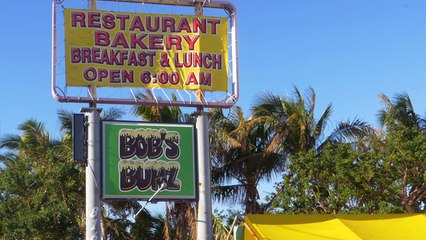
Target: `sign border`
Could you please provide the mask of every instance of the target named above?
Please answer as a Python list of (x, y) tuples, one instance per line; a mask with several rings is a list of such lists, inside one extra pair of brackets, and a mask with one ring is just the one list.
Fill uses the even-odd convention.
[(105, 131), (105, 125), (109, 124), (124, 125), (156, 126), (160, 127), (162, 126), (166, 127), (175, 126), (186, 126), (191, 128), (193, 135), (193, 141), (194, 145), (193, 150), (193, 164), (194, 176), (195, 178), (193, 184), (194, 194), (193, 196), (187, 195), (180, 195), (166, 196), (156, 195), (153, 201), (198, 201), (199, 197), (199, 193), (198, 182), (199, 182), (197, 140), (196, 129), (196, 125), (192, 123), (174, 123), (158, 122), (136, 121), (110, 120), (101, 120), (101, 129), (100, 133), (101, 137), (101, 144), (100, 149), (101, 153), (100, 170), (100, 196), (102, 200), (131, 200), (144, 201), (148, 200), (152, 196), (129, 195), (125, 196), (119, 195), (105, 195), (105, 175), (104, 171), (105, 151), (105, 137), (104, 139)]
[[(191, 99), (187, 100), (183, 99), (179, 100), (148, 99), (128, 98), (118, 97), (120, 98), (103, 97), (97, 96), (88, 91), (88, 96), (73, 96), (69, 95), (57, 85), (56, 70), (58, 60), (57, 51), (57, 24), (56, 20), (57, 16), (57, 0), (52, 0), (52, 50), (51, 93), (54, 99), (60, 102), (71, 103), (120, 104), (151, 106), (170, 106), (193, 107), (225, 108), (229, 108), (235, 105), (240, 98), (239, 88), (238, 59), (237, 12), (235, 7), (231, 2), (219, 0), (204, 1), (200, 0), (164, 0), (160, 1), (156, 0), (118, 0), (119, 2), (138, 3), (142, 3), (158, 5), (193, 6), (197, 2), (203, 3), (204, 8), (224, 9), (228, 13), (231, 37), (231, 70), (232, 82), (230, 83), (232, 87), (232, 92), (228, 92), (226, 96), (220, 100), (214, 100), (194, 101)], [(116, 0), (101, 0), (104, 1), (118, 1)], [(134, 95), (132, 91), (129, 92)]]

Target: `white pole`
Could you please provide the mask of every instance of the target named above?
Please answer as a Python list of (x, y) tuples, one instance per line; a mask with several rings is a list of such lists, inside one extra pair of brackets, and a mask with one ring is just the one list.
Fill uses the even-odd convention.
[(198, 144), (198, 162), (199, 184), (199, 192), (197, 226), (197, 240), (212, 240), (212, 211), (210, 173), (209, 145), (208, 114), (204, 111), (199, 112), (196, 120), (196, 124)]
[[(197, 240), (211, 240), (213, 235), (212, 228), (212, 213), (211, 190), (211, 174), (209, 152), (209, 132), (208, 113), (205, 112), (203, 107), (198, 107), (198, 112), (196, 120), (196, 124), (198, 152), (198, 164), (199, 184), (198, 182), (199, 190), (198, 208), (197, 217)], [(199, 16), (203, 15), (203, 5), (205, 1), (199, 0), (194, 0), (195, 14)], [(204, 92), (198, 89), (196, 93), (197, 97), (197, 101), (204, 102)]]
[(100, 193), (100, 117), (100, 113), (103, 109), (93, 108), (83, 108), (81, 111), (86, 113), (88, 128), (88, 137), (87, 146), (88, 150), (87, 155), (87, 163), (85, 175), (86, 206), (85, 213), (86, 232), (85, 237), (86, 240), (100, 240), (102, 235), (100, 226), (101, 216)]
[[(100, 192), (100, 118), (100, 113), (103, 109), (96, 108), (96, 102), (94, 101), (89, 104), (89, 108), (84, 108), (80, 111), (85, 112), (88, 118), (87, 125), (88, 130), (87, 153), (87, 164), (85, 174), (86, 207), (85, 212), (86, 233), (84, 238), (87, 240), (102, 240), (101, 223), (101, 215)], [(93, 99), (96, 99), (96, 86), (89, 86), (89, 92)], [(96, 0), (88, 0), (88, 8), (95, 10), (96, 8)]]

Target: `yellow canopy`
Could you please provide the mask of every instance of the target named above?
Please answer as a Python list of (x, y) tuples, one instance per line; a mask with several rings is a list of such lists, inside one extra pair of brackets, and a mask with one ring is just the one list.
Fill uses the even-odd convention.
[(403, 240), (426, 239), (426, 215), (422, 214), (387, 214), (369, 215), (365, 214), (353, 215), (346, 214), (332, 215), (265, 215), (255, 214), (245, 216), (243, 222), (245, 227), (244, 232), (244, 240), (250, 240), (254, 239), (265, 240), (285, 240), (289, 239), (318, 240), (385, 240)]

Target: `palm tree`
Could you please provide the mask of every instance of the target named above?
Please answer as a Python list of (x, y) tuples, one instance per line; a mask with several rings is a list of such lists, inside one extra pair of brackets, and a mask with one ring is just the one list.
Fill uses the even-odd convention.
[(262, 210), (258, 202), (259, 196), (257, 188), (259, 181), (264, 180), (269, 181), (274, 174), (278, 173), (282, 170), (283, 162), (283, 158), (275, 152), (269, 150), (272, 143), (272, 134), (268, 128), (257, 119), (245, 119), (242, 109), (238, 107), (235, 107), (230, 110), (229, 116), (225, 116), (222, 110), (213, 109), (213, 115), (211, 119), (211, 124), (210, 141), (214, 143), (211, 150), (212, 162), (213, 167), (212, 171), (213, 193), (218, 200), (242, 200), (245, 207), (245, 213), (261, 213)]
[[(78, 238), (80, 234), (77, 228), (78, 219), (74, 217), (76, 212), (85, 207), (81, 205), (83, 192), (78, 180), (78, 173), (72, 166), (71, 153), (63, 141), (51, 139), (43, 124), (34, 120), (29, 120), (18, 126), (22, 133), (21, 135), (7, 135), (0, 140), (0, 148), (8, 151), (1, 157), (5, 167), (2, 171), (2, 194), (6, 203), (10, 201), (21, 204), (18, 215), (28, 212), (26, 216), (26, 234), (30, 234), (36, 238), (55, 238), (66, 237)], [(20, 175), (10, 178), (7, 174), (15, 173), (17, 166)], [(14, 221), (19, 222), (23, 220), (21, 215), (16, 219), (10, 216)], [(24, 239), (30, 236), (22, 235)]]
[(379, 96), (384, 106), (378, 113), (379, 121), (384, 129), (385, 133), (380, 150), (384, 152), (384, 161), (388, 163), (386, 166), (391, 166), (393, 171), (396, 172), (398, 181), (396, 183), (399, 190), (398, 194), (402, 204), (406, 211), (411, 212), (420, 211), (423, 207), (426, 197), (426, 182), (423, 177), (426, 172), (425, 155), (426, 128), (425, 127), (426, 120), (420, 117), (415, 111), (411, 100), (408, 94), (396, 94), (392, 102), (385, 94)]
[(261, 119), (271, 127), (274, 131), (274, 136), (271, 145), (281, 152), (287, 154), (294, 154), (300, 152), (305, 152), (311, 149), (315, 149), (319, 150), (328, 143), (337, 143), (357, 141), (361, 137), (374, 133), (372, 127), (365, 122), (358, 119), (339, 123), (335, 129), (322, 141), (325, 130), (332, 112), (332, 104), (327, 105), (318, 120), (315, 117), (316, 96), (315, 91), (311, 88), (308, 89), (308, 93), (305, 98), (301, 93), (297, 87), (294, 87), (294, 97), (289, 99), (266, 92), (252, 108), (254, 117)]
[(16, 135), (7, 135), (1, 139), (0, 148), (5, 148), (14, 151), (18, 154), (23, 155), (30, 155), (45, 154), (47, 149), (51, 146), (59, 144), (58, 142), (50, 139), (48, 132), (46, 131), (43, 123), (38, 122), (34, 120), (28, 120), (19, 126), (18, 129), (23, 132), (22, 136)]
[[(323, 137), (332, 112), (332, 105), (328, 104), (318, 119), (315, 117), (316, 97), (315, 91), (309, 87), (306, 97), (301, 93), (297, 87), (294, 87), (294, 92), (292, 98), (287, 98), (269, 93), (265, 93), (252, 108), (253, 114), (253, 118), (262, 122), (269, 130), (272, 136), (268, 151), (280, 153), (283, 157), (288, 158), (299, 153), (305, 153), (310, 150), (314, 150), (316, 154), (320, 154), (321, 150), (328, 144), (336, 145), (340, 143), (346, 143), (354, 145), (362, 138), (374, 134), (373, 128), (365, 122), (358, 119), (339, 123), (335, 129), (331, 131), (330, 135)], [(277, 193), (273, 194), (269, 203), (265, 205), (265, 209), (269, 207), (282, 190), (283, 186), (282, 184), (277, 187)]]
[(396, 94), (392, 102), (385, 94), (378, 95), (384, 105), (382, 109), (379, 111), (378, 116), (379, 121), (382, 127), (395, 127), (399, 126), (416, 127), (420, 128), (420, 127), (424, 126), (425, 120), (420, 117), (415, 112), (410, 98), (408, 94), (404, 93), (405, 94)]

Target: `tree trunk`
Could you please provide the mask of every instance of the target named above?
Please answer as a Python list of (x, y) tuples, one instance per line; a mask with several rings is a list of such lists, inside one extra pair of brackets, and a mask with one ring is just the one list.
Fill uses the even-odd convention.
[(108, 239), (107, 236), (107, 226), (106, 217), (103, 213), (101, 216), (101, 222), (100, 222), (101, 231), (103, 239), (106, 239), (104, 240)]
[(85, 216), (85, 209), (83, 209), (82, 211), (81, 209), (80, 220), (81, 218), (80, 226), (82, 230), (82, 239), (85, 239), (86, 237), (85, 235), (86, 231)]
[(166, 202), (166, 214), (164, 224), (164, 239), (167, 240), (171, 240), (170, 227), (170, 222), (171, 222), (170, 218), (170, 214), (169, 203)]
[(245, 213), (248, 214), (254, 214), (261, 213), (261, 209), (259, 203), (258, 205), (257, 200), (259, 197), (258, 192), (256, 186), (256, 184), (247, 184), (246, 196), (245, 201)]

